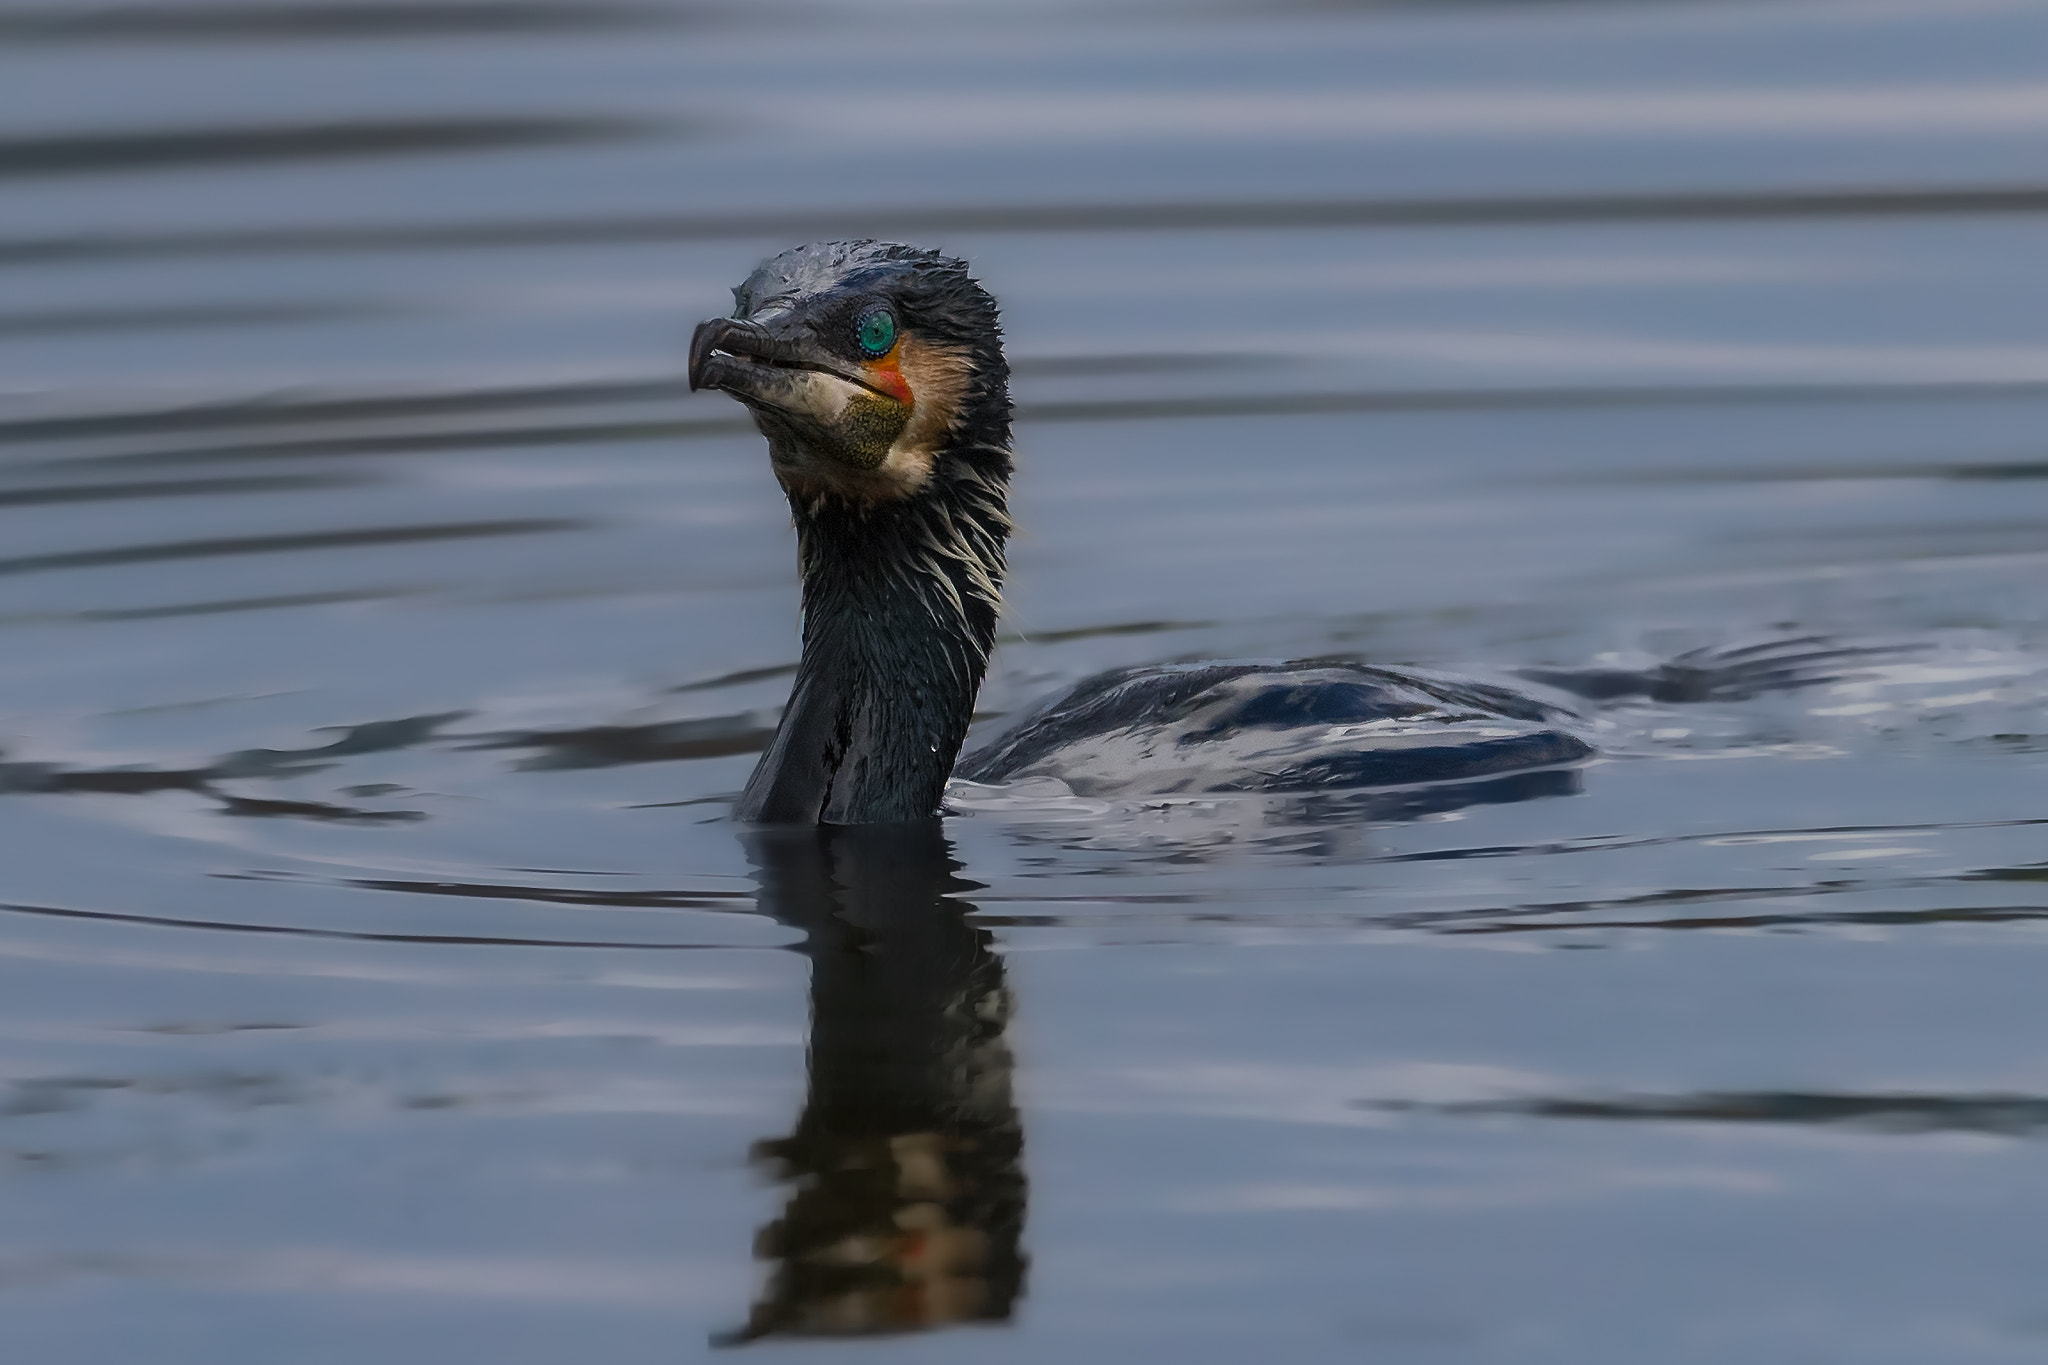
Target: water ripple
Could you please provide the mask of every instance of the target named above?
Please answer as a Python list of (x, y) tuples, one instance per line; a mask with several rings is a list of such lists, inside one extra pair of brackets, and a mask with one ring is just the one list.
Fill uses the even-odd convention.
[(709, 7), (613, 3), (608, 0), (453, 0), (429, 0), (425, 3), (263, 4), (214, 3), (92, 4), (52, 10), (11, 6), (0, 14), (0, 43), (17, 44), (261, 41), (318, 41), (340, 39), (409, 39), (439, 35), (547, 35), (578, 31), (665, 26), (687, 21), (694, 11), (708, 17), (719, 12)]
[(496, 117), (366, 120), (285, 126), (259, 125), (141, 131), (70, 132), (0, 138), (0, 180), (170, 170), (200, 167), (475, 152), (614, 141), (680, 131), (676, 125), (620, 117), (507, 115)]
[(1528, 1117), (1611, 1121), (1840, 1126), (1894, 1134), (1962, 1132), (2011, 1137), (2031, 1136), (2048, 1127), (2048, 1097), (2005, 1093), (1964, 1095), (1897, 1092), (1869, 1094), (1787, 1091), (1715, 1091), (1671, 1096), (1585, 1097), (1536, 1097), (1444, 1104), (1394, 1100), (1365, 1102), (1360, 1107), (1389, 1112), (1434, 1114), (1453, 1117)]
[[(0, 266), (109, 259), (443, 251), (868, 235), (916, 238), (962, 233), (1200, 232), (1222, 230), (1298, 231), (1327, 229), (1690, 223), (2034, 215), (2048, 212), (2048, 184), (1842, 186), (1684, 192), (1336, 199), (1232, 200), (843, 207), (455, 223), (292, 226), (91, 234), (0, 239)], [(596, 137), (651, 131), (643, 124), (596, 120)], [(575, 139), (584, 121), (565, 120), (564, 140)]]
[(0, 576), (193, 559), (284, 553), (361, 546), (450, 541), (562, 532), (589, 529), (594, 523), (586, 520), (557, 518), (516, 519), (305, 532), (275, 535), (212, 538), (15, 557), (0, 559)]
[(440, 946), (466, 946), (649, 951), (712, 951), (721, 945), (638, 940), (560, 939), (481, 934), (410, 934), (243, 921), (214, 920), (14, 903), (0, 903), (0, 914), (160, 928), (313, 939)]

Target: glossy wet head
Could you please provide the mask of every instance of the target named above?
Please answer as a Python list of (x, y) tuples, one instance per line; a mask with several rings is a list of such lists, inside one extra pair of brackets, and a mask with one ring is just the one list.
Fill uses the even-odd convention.
[(869, 503), (913, 496), (928, 484), (945, 450), (978, 415), (1007, 418), (1007, 391), (995, 302), (956, 258), (901, 244), (862, 241), (820, 243), (794, 248), (763, 263), (736, 290), (733, 316), (702, 323), (692, 340), (690, 386), (721, 389), (746, 404), (770, 445), (777, 476), (791, 491), (807, 496), (830, 493)]

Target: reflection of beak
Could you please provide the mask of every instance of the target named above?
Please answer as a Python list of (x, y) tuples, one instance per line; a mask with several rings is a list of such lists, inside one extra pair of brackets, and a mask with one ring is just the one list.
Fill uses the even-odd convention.
[(688, 378), (690, 390), (713, 389), (725, 391), (760, 413), (764, 409), (794, 424), (811, 446), (839, 461), (865, 470), (877, 467), (908, 420), (910, 405), (821, 350), (802, 323), (788, 312), (776, 311), (757, 319), (712, 319), (696, 328), (689, 351)]

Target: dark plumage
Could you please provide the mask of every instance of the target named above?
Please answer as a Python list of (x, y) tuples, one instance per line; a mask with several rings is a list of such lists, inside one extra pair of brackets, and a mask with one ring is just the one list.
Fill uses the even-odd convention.
[[(998, 740), (960, 763), (956, 777), (989, 784), (1034, 775), (1058, 776), (1081, 795), (1185, 791), (1292, 792), (1463, 780), (1584, 759), (1592, 747), (1563, 728), (1568, 714), (1506, 689), (1333, 660), (1290, 663), (1232, 663), (1128, 668), (1097, 675), (1039, 709)], [(1078, 752), (1077, 738), (1093, 752)]]

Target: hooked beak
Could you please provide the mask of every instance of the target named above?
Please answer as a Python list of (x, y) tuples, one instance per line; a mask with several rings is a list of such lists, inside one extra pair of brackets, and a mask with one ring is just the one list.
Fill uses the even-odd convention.
[(690, 394), (702, 389), (729, 389), (733, 380), (751, 370), (757, 362), (767, 362), (777, 350), (783, 350), (759, 323), (731, 317), (714, 317), (696, 324), (696, 332), (690, 336)]
[(747, 320), (720, 318), (700, 323), (693, 334), (688, 357), (688, 385), (690, 390), (730, 388), (733, 377), (746, 374), (755, 363), (784, 358), (790, 348), (777, 342), (760, 324)]

